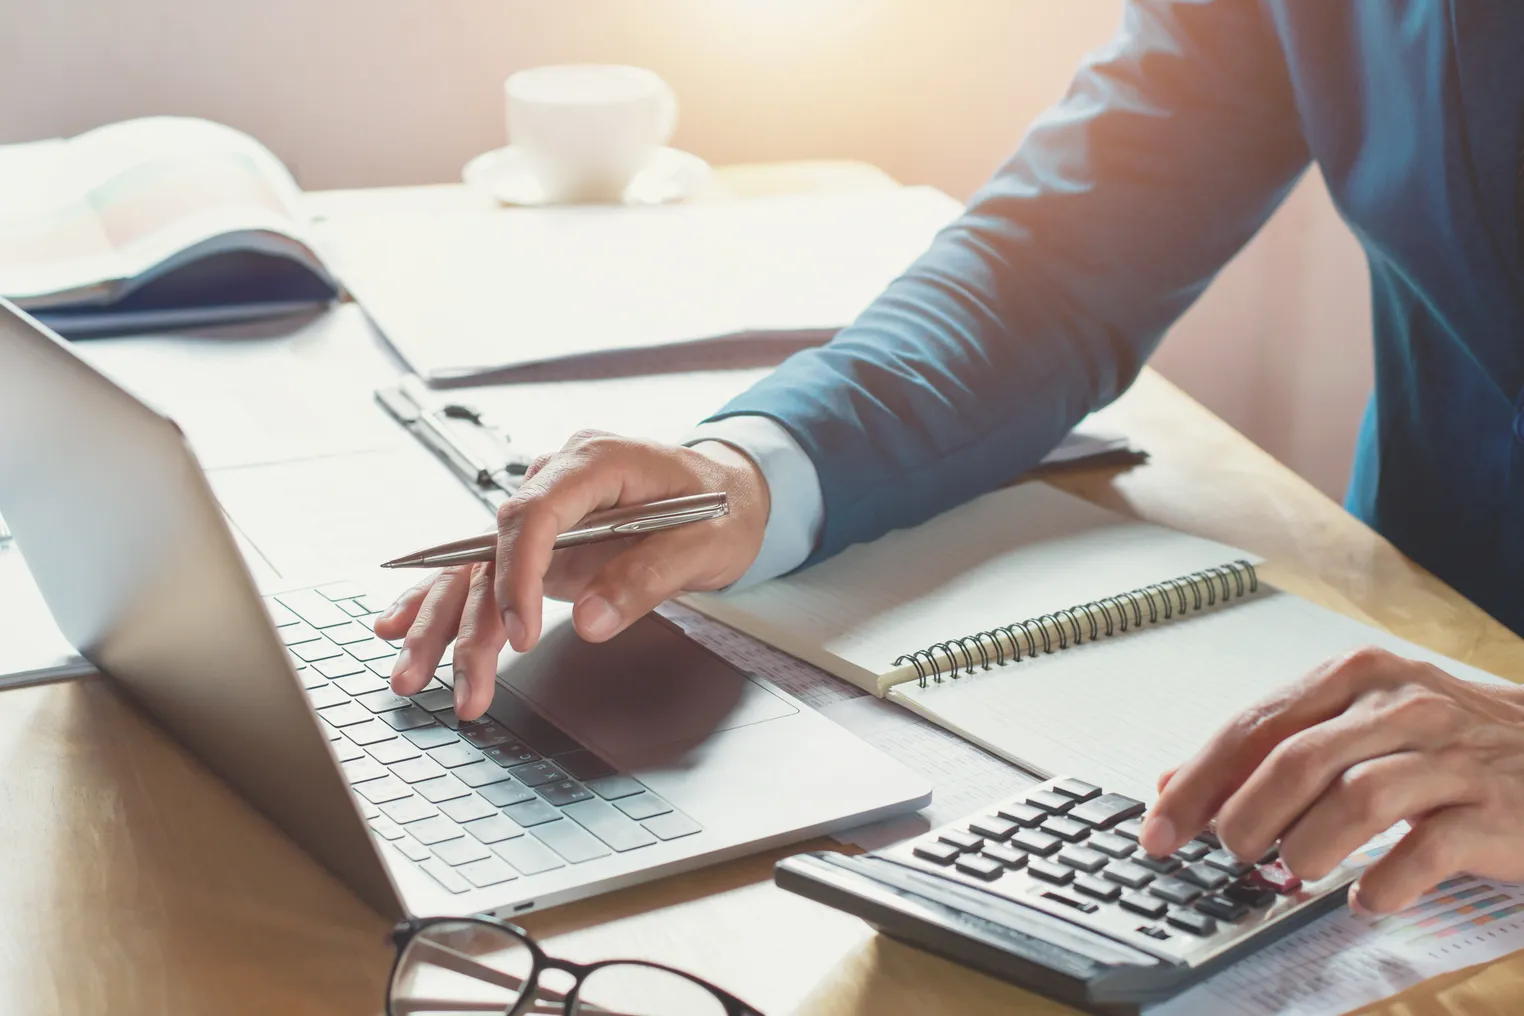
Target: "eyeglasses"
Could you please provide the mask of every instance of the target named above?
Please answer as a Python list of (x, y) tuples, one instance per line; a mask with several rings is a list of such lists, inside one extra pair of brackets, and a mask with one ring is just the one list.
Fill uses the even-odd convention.
[[(549, 956), (526, 932), (511, 924), (484, 917), (468, 918), (438, 917), (401, 922), (392, 931), (397, 954), (388, 987), (387, 1016), (465, 1016), (469, 1014), (583, 1016), (763, 1016), (760, 1012), (718, 987), (692, 975), (658, 964), (635, 960), (607, 960), (584, 965)], [(540, 982), (547, 972), (558, 972), (556, 989)]]

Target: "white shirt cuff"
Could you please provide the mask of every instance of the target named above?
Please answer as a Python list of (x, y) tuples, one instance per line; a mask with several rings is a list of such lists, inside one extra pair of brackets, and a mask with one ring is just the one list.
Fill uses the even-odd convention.
[(769, 488), (770, 511), (761, 548), (750, 569), (728, 589), (739, 589), (788, 572), (802, 564), (813, 550), (823, 523), (824, 505), (818, 474), (810, 457), (786, 429), (766, 416), (748, 414), (702, 423), (682, 441), (685, 446), (708, 440), (720, 441), (744, 453), (758, 465)]

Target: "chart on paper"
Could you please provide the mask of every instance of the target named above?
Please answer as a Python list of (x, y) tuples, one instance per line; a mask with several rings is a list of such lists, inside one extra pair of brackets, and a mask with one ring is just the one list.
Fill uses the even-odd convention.
[[(1240, 962), (1170, 1002), (1148, 1009), (1148, 1016), (1335, 1016), (1390, 996), (1431, 977), (1495, 959), (1524, 947), (1524, 885), (1460, 876), (1439, 884), (1408, 910), (1382, 918), (1364, 919), (1343, 908)], [(1360, 859), (1370, 864), (1387, 849), (1375, 846)]]

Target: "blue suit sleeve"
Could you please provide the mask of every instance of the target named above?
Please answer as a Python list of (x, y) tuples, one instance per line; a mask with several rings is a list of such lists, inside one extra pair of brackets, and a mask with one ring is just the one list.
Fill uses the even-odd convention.
[(814, 462), (826, 511), (811, 561), (929, 517), (1012, 479), (1036, 463), (1080, 418), (1125, 391), (1166, 331), (1283, 199), (1309, 160), (1276, 32), (1255, 0), (1130, 0), (1117, 37), (1083, 63), (1065, 97), (1035, 123), (1017, 152), (920, 259), (849, 327), (823, 347), (797, 354), (714, 417), (760, 414), (784, 426)]

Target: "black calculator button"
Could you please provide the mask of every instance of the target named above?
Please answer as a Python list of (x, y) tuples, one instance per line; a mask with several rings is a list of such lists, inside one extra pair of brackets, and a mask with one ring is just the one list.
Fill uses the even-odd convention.
[(1127, 860), (1111, 861), (1104, 871), (1104, 875), (1107, 879), (1132, 889), (1139, 889), (1153, 881), (1155, 877), (1154, 873), (1143, 867)]
[(1222, 844), (1215, 831), (1209, 828), (1201, 831), (1195, 838), (1206, 843), (1213, 849), (1220, 848)]
[(1065, 816), (1055, 815), (1047, 818), (1041, 825), (1041, 829), (1071, 843), (1083, 840), (1090, 834), (1090, 827)]
[(1211, 917), (1188, 910), (1173, 911), (1165, 918), (1169, 924), (1203, 937), (1213, 934), (1216, 930), (1216, 923)]
[(1109, 859), (1106, 855), (1087, 847), (1072, 845), (1063, 848), (1058, 855), (1059, 862), (1084, 872), (1091, 873), (1097, 872), (1106, 865)]
[(1141, 833), (1142, 819), (1135, 817), (1122, 822), (1115, 826), (1112, 831), (1119, 835), (1135, 841), (1139, 839)]
[(1242, 904), (1252, 909), (1258, 909), (1268, 906), (1276, 900), (1277, 894), (1272, 890), (1253, 882), (1241, 882), (1228, 887), (1222, 891), (1222, 895), (1229, 899)]
[(1156, 857), (1142, 853), (1137, 853), (1131, 859), (1135, 862), (1148, 868), (1160, 874), (1169, 874), (1181, 868), (1181, 861), (1174, 856)]
[(1078, 801), (1086, 801), (1101, 795), (1101, 788), (1074, 778), (1064, 778), (1055, 782), (1050, 786), (1053, 791)]
[(1065, 812), (1071, 809), (1075, 802), (1070, 798), (1051, 791), (1040, 790), (1027, 793), (1025, 802), (1049, 813), (1057, 814)]
[(1156, 926), (1144, 925), (1135, 929), (1140, 933), (1157, 940), (1168, 940), (1171, 934)]
[(969, 823), (969, 828), (972, 833), (994, 840), (1003, 842), (1009, 839), (1021, 826), (1017, 823), (1008, 819), (997, 816), (985, 816), (974, 820)]
[(959, 857), (954, 866), (958, 871), (985, 881), (993, 881), (999, 878), (1007, 868), (999, 862), (983, 855), (965, 855)]
[(954, 829), (948, 829), (938, 833), (938, 838), (945, 843), (951, 844), (964, 852), (972, 853), (977, 852), (984, 846), (983, 838), (962, 830)]
[(1116, 858), (1127, 857), (1137, 849), (1137, 844), (1133, 841), (1110, 832), (1100, 831), (1090, 836), (1087, 842), (1090, 847)]
[(1127, 891), (1120, 896), (1120, 904), (1123, 908), (1151, 919), (1156, 919), (1164, 915), (1168, 908), (1166, 903), (1162, 900), (1136, 891)]
[(1076, 892), (1107, 902), (1115, 901), (1122, 891), (1120, 886), (1088, 874), (1080, 874), (1075, 877), (1073, 887)]
[(989, 843), (982, 850), (982, 855), (992, 859), (1012, 869), (1022, 868), (1026, 863), (1028, 858), (1026, 853), (1003, 844)]
[(1180, 906), (1187, 906), (1201, 895), (1201, 890), (1192, 884), (1167, 876), (1163, 876), (1154, 880), (1148, 887), (1148, 892), (1154, 896)]
[(1272, 845), (1256, 862), (1257, 865), (1264, 865), (1272, 863), (1279, 859), (1279, 850), (1277, 845)]
[(1043, 831), (1034, 829), (1026, 829), (1018, 832), (1009, 840), (1012, 846), (1039, 856), (1046, 857), (1058, 850), (1062, 843), (1059, 838)]
[(1109, 828), (1128, 819), (1141, 815), (1145, 808), (1144, 803), (1119, 794), (1109, 793), (1075, 805), (1068, 811), (1069, 816), (1077, 820), (1099, 828)]
[(1028, 828), (1037, 826), (1047, 817), (1048, 813), (1042, 809), (1029, 804), (1021, 803), (1014, 803), (999, 808), (997, 812), (999, 816), (1015, 822), (1020, 826)]
[(1045, 898), (1064, 905), (1085, 914), (1093, 913), (1099, 909), (1096, 905), (1055, 891), (1046, 891), (1041, 895)]
[(1195, 884), (1201, 888), (1209, 890), (1214, 890), (1228, 883), (1231, 879), (1228, 873), (1204, 863), (1199, 862), (1187, 866), (1180, 871), (1179, 877)]
[(933, 841), (920, 844), (914, 847), (912, 853), (917, 857), (941, 865), (945, 865), (950, 863), (960, 856), (961, 852), (956, 846), (938, 841)]
[(1203, 862), (1225, 872), (1234, 877), (1241, 876), (1251, 870), (1254, 866), (1239, 860), (1236, 856), (1226, 849), (1217, 849), (1209, 853), (1202, 858)]
[(1175, 856), (1185, 861), (1191, 862), (1200, 860), (1208, 854), (1214, 847), (1199, 840), (1192, 840), (1184, 845), (1175, 852)]
[(1030, 875), (1044, 881), (1060, 885), (1067, 884), (1074, 877), (1074, 869), (1039, 858), (1031, 858), (1028, 863), (1027, 870)]
[(1218, 919), (1230, 922), (1239, 921), (1249, 913), (1250, 908), (1242, 903), (1232, 900), (1220, 895), (1214, 894), (1196, 900), (1195, 907), (1199, 912)]

